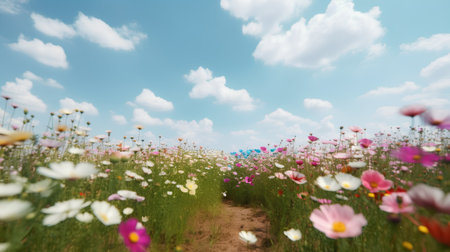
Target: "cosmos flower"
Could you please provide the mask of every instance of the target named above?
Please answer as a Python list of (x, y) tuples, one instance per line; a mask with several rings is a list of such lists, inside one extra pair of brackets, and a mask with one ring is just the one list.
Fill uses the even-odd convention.
[(53, 206), (47, 208), (43, 208), (41, 211), (46, 214), (47, 214), (43, 220), (43, 225), (48, 226), (52, 226), (57, 224), (63, 221), (68, 218), (72, 218), (76, 216), (82, 208), (86, 207), (86, 206), (90, 205), (90, 201), (84, 203), (84, 199), (73, 199), (69, 200), (60, 202), (56, 202)]
[(403, 147), (393, 152), (392, 155), (393, 156), (405, 162), (410, 163), (419, 163), (426, 167), (430, 167), (434, 166), (437, 161), (439, 161), (439, 156), (432, 153), (426, 152), (419, 148), (415, 147)]
[(436, 220), (432, 219), (428, 219), (424, 217), (420, 217), (420, 221), (422, 225), (426, 226), (429, 231), (430, 234), (434, 239), (443, 244), (450, 247), (450, 222), (447, 223), (447, 225), (442, 225)]
[(284, 231), (284, 234), (292, 241), (296, 241), (300, 240), (302, 236), (301, 232), (297, 229), (294, 229), (292, 228), (286, 231)]
[(412, 204), (413, 203), (411, 199), (406, 192), (395, 192), (390, 194), (385, 195), (382, 199), (382, 204), (380, 205), (380, 209), (386, 212), (399, 214), (397, 213), (412, 213), (414, 212), (414, 208)]
[(359, 236), (362, 232), (362, 227), (367, 225), (367, 221), (362, 214), (355, 214), (353, 210), (350, 206), (337, 204), (331, 205), (321, 205), (320, 209), (316, 209), (311, 213), (310, 218), (315, 228), (324, 233), (327, 237), (332, 239), (341, 238), (354, 237)]
[(413, 117), (414, 117), (423, 113), (426, 111), (426, 107), (425, 107), (421, 105), (408, 105), (410, 106), (406, 106), (400, 109), (400, 113), (406, 116)]
[(413, 187), (408, 191), (408, 195), (415, 204), (426, 208), (430, 208), (444, 213), (450, 214), (450, 193), (445, 194), (440, 188), (430, 186), (423, 184), (418, 184)]
[(39, 167), (37, 170), (38, 173), (45, 176), (56, 179), (78, 179), (88, 177), (92, 175), (97, 173), (98, 171), (93, 164), (85, 163), (80, 163), (75, 166), (72, 162), (68, 161), (58, 163), (50, 163), (50, 169), (43, 167)]
[(23, 217), (32, 211), (32, 205), (30, 202), (22, 200), (15, 199), (13, 200), (0, 200), (0, 221), (10, 221), (19, 219)]
[(119, 211), (115, 206), (111, 205), (107, 202), (103, 201), (94, 201), (96, 202), (92, 203), (91, 207), (95, 216), (105, 225), (110, 225), (119, 224), (121, 221), (121, 215)]
[(426, 123), (430, 125), (435, 126), (441, 129), (450, 129), (450, 112), (445, 110), (427, 110), (426, 112), (422, 114), (422, 117)]
[(78, 221), (85, 223), (90, 223), (92, 221), (93, 217), (93, 215), (89, 213), (85, 212), (86, 213), (79, 213), (75, 216)]
[(294, 171), (288, 170), (290, 171), (286, 171), (285, 174), (287, 176), (294, 182), (298, 184), (303, 184), (307, 182), (305, 175), (301, 173)]
[(312, 142), (319, 140), (320, 139), (312, 135), (311, 135), (307, 137), (309, 138), (308, 139)]
[(257, 242), (257, 239), (255, 235), (250, 231), (242, 231), (238, 233), (240, 234), (239, 235), (240, 239), (248, 244), (253, 244)]
[(366, 162), (362, 161), (352, 161), (354, 162), (349, 162), (348, 165), (353, 168), (355, 169), (362, 168), (366, 166)]
[(0, 197), (4, 197), (16, 195), (21, 193), (23, 189), (22, 185), (18, 183), (10, 183), (6, 184), (0, 183)]
[(357, 133), (362, 131), (363, 129), (357, 126), (350, 126), (349, 129), (354, 132)]
[(332, 179), (332, 175), (328, 175), (326, 176), (320, 176), (316, 179), (315, 184), (319, 186), (322, 189), (328, 191), (336, 191), (340, 189), (341, 187), (333, 177)]
[(137, 219), (133, 218), (119, 224), (118, 230), (122, 237), (127, 248), (132, 252), (145, 252), (148, 247), (149, 247), (151, 240), (145, 229), (141, 223)]
[(369, 139), (364, 138), (362, 139), (361, 139), (357, 142), (361, 145), (360, 146), (367, 149), (369, 147), (370, 147), (373, 142), (373, 141)]
[(347, 190), (354, 190), (358, 189), (361, 184), (361, 180), (360, 179), (349, 174), (341, 173), (339, 173), (335, 175), (335, 178), (338, 182), (341, 187)]
[(362, 173), (361, 178), (361, 179), (363, 186), (367, 188), (370, 192), (375, 193), (373, 192), (384, 191), (390, 189), (393, 183), (389, 180), (386, 180), (384, 176), (380, 173), (374, 170), (367, 170)]

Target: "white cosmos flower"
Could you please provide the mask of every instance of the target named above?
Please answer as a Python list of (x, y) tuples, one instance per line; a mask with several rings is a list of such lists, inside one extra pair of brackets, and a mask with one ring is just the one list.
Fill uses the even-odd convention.
[(351, 167), (356, 169), (357, 168), (362, 168), (366, 166), (366, 163), (363, 161), (353, 161), (355, 162), (350, 162), (347, 164)]
[(48, 179), (45, 179), (32, 184), (29, 184), (27, 188), (27, 192), (32, 193), (40, 193), (42, 197), (48, 197), (51, 193), (52, 192), (51, 188), (52, 184), (52, 180)]
[(83, 149), (72, 147), (68, 149), (68, 152), (75, 155), (79, 155), (84, 154), (85, 150)]
[(361, 185), (361, 181), (360, 178), (355, 177), (349, 174), (343, 173), (339, 173), (335, 175), (335, 177), (341, 187), (348, 190), (355, 190)]
[(132, 214), (134, 210), (133, 208), (128, 207), (124, 209), (123, 210), (123, 214), (128, 215)]
[(145, 197), (137, 195), (137, 193), (133, 191), (125, 190), (120, 190), (116, 193), (119, 195), (127, 199), (133, 199), (138, 201), (142, 201), (145, 200)]
[(92, 203), (91, 207), (95, 216), (105, 225), (111, 225), (118, 224), (120, 223), (122, 218), (120, 213), (118, 209), (114, 206), (109, 204), (108, 202), (102, 201), (94, 201), (96, 202)]
[(136, 173), (128, 170), (125, 172), (126, 176), (127, 176), (131, 178), (133, 178), (137, 180), (144, 180), (144, 178)]
[(148, 161), (145, 163), (147, 165), (145, 166), (152, 167), (155, 165), (152, 161)]
[(14, 199), (15, 200), (0, 200), (0, 221), (7, 221), (16, 220), (21, 218), (28, 214), (32, 209), (32, 205), (31, 203), (27, 201)]
[(18, 183), (12, 183), (6, 184), (0, 183), (0, 197), (4, 197), (16, 195), (21, 193), (23, 189), (22, 185)]
[(76, 219), (81, 222), (88, 223), (90, 223), (92, 220), (93, 219), (93, 215), (87, 212), (83, 213), (79, 213), (76, 215)]
[(92, 175), (97, 173), (98, 171), (93, 164), (85, 163), (80, 163), (75, 166), (72, 162), (68, 161), (58, 163), (51, 163), (50, 168), (40, 167), (37, 170), (39, 174), (52, 178), (57, 179), (78, 179), (88, 177)]
[(422, 149), (427, 152), (432, 152), (436, 150), (436, 146), (422, 146)]
[(252, 244), (256, 243), (257, 239), (255, 235), (250, 231), (242, 231), (238, 233), (241, 240), (247, 243)]
[(152, 174), (152, 170), (146, 167), (143, 167), (142, 169), (145, 174)]
[(56, 202), (53, 206), (40, 210), (47, 215), (43, 220), (43, 225), (48, 226), (52, 226), (57, 224), (63, 221), (68, 218), (72, 218), (76, 216), (82, 208), (87, 206), (92, 202), (84, 202), (84, 199), (73, 199), (61, 202)]
[(300, 240), (302, 236), (300, 231), (296, 229), (290, 228), (292, 229), (290, 229), (286, 231), (284, 231), (284, 233), (291, 241), (295, 241)]
[(340, 189), (341, 187), (337, 182), (331, 175), (326, 175), (328, 176), (320, 176), (316, 179), (315, 184), (319, 186), (322, 189), (328, 191), (336, 191)]
[(276, 162), (274, 164), (277, 168), (281, 168), (280, 169), (285, 167), (285, 166)]
[(9, 249), (10, 244), (8, 243), (0, 243), (0, 252), (7, 251), (8, 247)]

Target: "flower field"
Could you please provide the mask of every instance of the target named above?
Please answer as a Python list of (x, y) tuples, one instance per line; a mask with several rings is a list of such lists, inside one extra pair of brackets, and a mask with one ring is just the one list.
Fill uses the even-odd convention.
[[(408, 129), (406, 136), (399, 129), (370, 136), (358, 127), (341, 128), (336, 139), (325, 139), (312, 135), (287, 139), (276, 145), (270, 145), (229, 153), (193, 146), (181, 139), (176, 146), (146, 144), (140, 136), (125, 137), (121, 143), (112, 143), (109, 138), (114, 132), (107, 131), (105, 135), (91, 137), (85, 127), (79, 125), (77, 111), (63, 111), (55, 125), (42, 134), (32, 134), (27, 123), (20, 129), (12, 129), (6, 124), (0, 131), (0, 251), (183, 251), (189, 242), (185, 234), (199, 212), (214, 212), (225, 198), (239, 205), (258, 207), (266, 213), (270, 221), (270, 243), (266, 250), (274, 251), (446, 251), (450, 245), (450, 166), (448, 124), (431, 120), (432, 125)], [(259, 238), (250, 230), (243, 230), (234, 237), (248, 244), (248, 250), (253, 250), (252, 244)], [(412, 118), (426, 111), (412, 112), (408, 110), (402, 112)], [(299, 144), (301, 138), (307, 139), (307, 144)]]

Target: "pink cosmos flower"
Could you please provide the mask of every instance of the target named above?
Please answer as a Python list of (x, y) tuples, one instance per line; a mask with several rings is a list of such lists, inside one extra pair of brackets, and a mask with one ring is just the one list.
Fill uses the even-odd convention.
[(310, 218), (315, 228), (324, 233), (327, 237), (332, 239), (354, 237), (359, 236), (362, 232), (362, 227), (367, 225), (367, 221), (362, 214), (357, 214), (355, 215), (354, 211), (350, 206), (337, 204), (331, 205), (321, 205), (320, 209), (316, 209), (311, 213)]
[(366, 148), (371, 147), (369, 146), (373, 143), (372, 140), (364, 138), (362, 139), (361, 139), (358, 141), (361, 147)]
[(146, 229), (139, 223), (137, 219), (132, 218), (120, 224), (118, 229), (120, 233), (124, 240), (124, 242), (128, 249), (132, 252), (145, 252), (148, 247), (149, 247), (151, 240), (149, 236), (146, 232)]
[(408, 192), (408, 194), (413, 202), (417, 205), (424, 207), (429, 208), (445, 213), (450, 214), (450, 193), (445, 194), (440, 188), (434, 187), (429, 186), (424, 184), (418, 184), (411, 188)]
[(303, 164), (303, 160), (296, 160), (296, 162), (298, 165), (302, 165)]
[(313, 142), (318, 140), (320, 138), (318, 138), (314, 136), (310, 135), (309, 137), (308, 135), (308, 139)]
[(382, 200), (382, 204), (380, 205), (380, 209), (386, 212), (399, 214), (397, 213), (413, 213), (414, 211), (414, 206), (412, 205), (412, 201), (408, 194), (404, 192), (395, 192), (384, 196)]
[(286, 176), (279, 172), (275, 172), (277, 173), (274, 173), (274, 176), (279, 179), (282, 180), (286, 179)]
[(415, 147), (403, 147), (393, 152), (392, 155), (393, 156), (405, 162), (412, 163), (419, 163), (426, 167), (432, 167), (438, 160), (439, 162), (439, 156), (432, 153), (430, 153), (426, 152), (419, 148)]
[(367, 170), (362, 173), (361, 178), (362, 183), (364, 187), (365, 187), (370, 190), (369, 191), (373, 193), (373, 192), (384, 191), (390, 189), (393, 184), (393, 182), (389, 180), (386, 180), (384, 176), (380, 173), (374, 170)]
[(350, 126), (349, 129), (354, 132), (357, 133), (362, 131), (363, 129), (357, 126)]
[(426, 112), (422, 114), (422, 117), (426, 123), (437, 127), (441, 129), (450, 129), (450, 115), (449, 111), (441, 110), (427, 110)]
[(408, 105), (410, 106), (406, 106), (400, 109), (400, 113), (406, 116), (413, 117), (414, 117), (423, 113), (426, 111), (426, 107), (425, 107), (421, 105)]
[(305, 175), (301, 173), (295, 171), (289, 170), (290, 171), (286, 171), (285, 174), (287, 176), (294, 182), (298, 184), (303, 184), (307, 182)]

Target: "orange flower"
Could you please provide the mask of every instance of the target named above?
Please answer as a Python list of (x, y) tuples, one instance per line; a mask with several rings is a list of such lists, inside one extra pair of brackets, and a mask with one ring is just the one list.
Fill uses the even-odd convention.
[(428, 219), (424, 217), (420, 217), (420, 221), (422, 225), (426, 226), (429, 232), (434, 239), (443, 244), (447, 246), (450, 246), (450, 222), (446, 225), (442, 225), (436, 220), (432, 219)]

